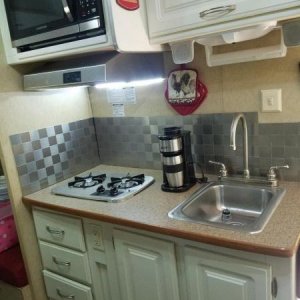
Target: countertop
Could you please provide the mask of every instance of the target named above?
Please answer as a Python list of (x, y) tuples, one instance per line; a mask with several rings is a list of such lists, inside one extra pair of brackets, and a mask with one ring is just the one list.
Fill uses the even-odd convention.
[(168, 212), (187, 198), (201, 186), (197, 184), (188, 191), (181, 193), (169, 193), (161, 191), (162, 171), (139, 169), (101, 165), (85, 172), (101, 173), (108, 172), (121, 172), (134, 174), (141, 173), (155, 177), (155, 183), (150, 186), (140, 193), (131, 198), (118, 203), (109, 203), (97, 201), (79, 199), (55, 195), (51, 193), (52, 186), (23, 197), (23, 203), (30, 205), (50, 209), (56, 211), (116, 224), (123, 225), (154, 232), (214, 245), (252, 252), (276, 256), (287, 257), (293, 256), (298, 248), (300, 233), (300, 182), (280, 182), (280, 186), (286, 188), (286, 194), (261, 233), (252, 234), (183, 221), (175, 220), (168, 217)]

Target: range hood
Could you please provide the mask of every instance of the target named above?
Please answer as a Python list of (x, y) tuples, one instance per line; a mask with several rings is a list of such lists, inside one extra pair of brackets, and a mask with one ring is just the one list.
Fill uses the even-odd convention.
[(103, 54), (82, 57), (66, 61), (59, 61), (47, 63), (33, 73), (24, 75), (24, 90), (29, 91), (61, 88), (79, 86), (93, 86), (100, 83), (109, 83), (122, 81), (126, 82), (151, 79), (159, 77), (164, 77), (163, 53), (121, 53), (114, 51)]

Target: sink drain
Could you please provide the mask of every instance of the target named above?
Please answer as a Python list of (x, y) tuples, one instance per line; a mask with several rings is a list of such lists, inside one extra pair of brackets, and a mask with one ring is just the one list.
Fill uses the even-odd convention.
[(226, 208), (226, 210), (225, 208), (222, 212), (222, 220), (223, 222), (227, 222), (231, 220), (232, 218), (232, 216), (230, 210)]
[(226, 208), (224, 210), (223, 208), (222, 215), (222, 222), (223, 222), (229, 225), (234, 226), (243, 226), (246, 224), (240, 223), (242, 222), (232, 221), (232, 214), (230, 210)]

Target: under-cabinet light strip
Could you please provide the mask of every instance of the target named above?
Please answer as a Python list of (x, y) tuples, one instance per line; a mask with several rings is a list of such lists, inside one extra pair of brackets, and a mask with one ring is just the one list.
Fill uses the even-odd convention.
[(101, 89), (107, 88), (110, 89), (115, 89), (129, 87), (147, 86), (149, 85), (156, 84), (160, 83), (164, 81), (164, 78), (154, 78), (156, 79), (142, 80), (127, 82), (119, 82), (103, 83), (95, 85), (96, 88)]

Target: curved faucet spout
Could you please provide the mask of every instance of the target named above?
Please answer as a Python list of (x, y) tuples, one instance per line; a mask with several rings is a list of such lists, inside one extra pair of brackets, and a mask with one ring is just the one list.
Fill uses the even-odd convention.
[(236, 132), (237, 126), (240, 119), (242, 121), (243, 133), (243, 149), (244, 169), (244, 177), (249, 179), (250, 175), (248, 164), (248, 136), (247, 123), (244, 114), (240, 113), (235, 116), (233, 120), (231, 125), (230, 136), (230, 147), (234, 150), (236, 150)]

